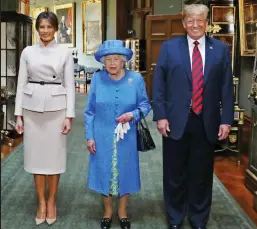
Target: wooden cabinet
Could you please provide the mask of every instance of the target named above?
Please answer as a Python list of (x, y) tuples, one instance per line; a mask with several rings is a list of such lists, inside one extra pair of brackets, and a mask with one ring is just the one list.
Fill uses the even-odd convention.
[[(146, 16), (150, 14), (153, 14), (153, 0), (116, 0), (117, 8), (116, 29), (116, 35), (117, 39), (124, 40), (130, 38), (138, 39), (142, 40), (145, 39), (145, 26)], [(130, 34), (131, 31), (133, 31), (133, 34)]]
[(239, 0), (239, 10), (240, 30), (240, 35), (241, 51), (241, 55), (244, 56), (255, 56), (256, 51), (255, 46), (255, 45), (257, 38), (256, 28), (257, 18), (257, 0)]
[(251, 127), (252, 133), (251, 131), (250, 150), (250, 154), (248, 167), (246, 171), (246, 175), (245, 184), (248, 189), (253, 193), (257, 191), (257, 104), (253, 104), (252, 111), (252, 123)]
[(128, 30), (130, 30), (132, 26), (132, 16), (130, 12), (130, 8), (129, 1), (127, 0), (116, 0), (116, 10), (117, 8), (116, 17), (116, 38), (120, 40), (124, 40), (128, 38)]
[[(250, 151), (248, 168), (246, 171), (246, 176), (245, 183), (247, 187), (251, 192), (255, 194), (255, 200), (254, 204), (256, 211), (257, 209), (257, 52), (256, 54), (255, 61), (254, 65), (252, 81), (252, 87), (249, 96), (250, 101), (252, 106), (252, 110), (251, 114), (252, 118), (251, 127), (251, 132)], [(256, 42), (256, 50), (257, 48), (257, 40)]]

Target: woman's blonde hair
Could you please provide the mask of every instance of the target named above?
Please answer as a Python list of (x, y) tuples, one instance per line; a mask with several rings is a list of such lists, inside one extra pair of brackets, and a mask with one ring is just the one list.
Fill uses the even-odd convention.
[(183, 13), (183, 19), (187, 16), (194, 14), (198, 15), (200, 14), (204, 14), (204, 15), (207, 20), (209, 10), (207, 6), (203, 4), (192, 4), (188, 5), (185, 5)]

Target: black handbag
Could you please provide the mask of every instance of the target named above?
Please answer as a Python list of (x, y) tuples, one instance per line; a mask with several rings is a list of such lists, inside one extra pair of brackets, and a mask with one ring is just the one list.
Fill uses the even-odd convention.
[[(137, 124), (137, 147), (138, 151), (147, 151), (155, 149), (156, 147), (151, 135), (146, 121), (143, 112), (139, 109), (138, 108), (140, 115), (140, 119), (138, 123)], [(143, 123), (144, 121), (144, 125)]]

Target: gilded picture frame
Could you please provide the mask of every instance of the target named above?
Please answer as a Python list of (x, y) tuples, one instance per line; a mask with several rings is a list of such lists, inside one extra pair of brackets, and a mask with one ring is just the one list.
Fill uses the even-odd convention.
[(69, 3), (65, 4), (54, 6), (54, 11), (57, 16), (59, 23), (59, 27), (57, 33), (55, 37), (58, 43), (62, 45), (67, 47), (72, 48), (76, 46), (76, 35), (75, 37), (76, 31), (76, 27), (75, 29), (76, 24), (75, 5), (75, 3)]
[(30, 1), (28, 0), (19, 0), (18, 12), (21, 14), (23, 14), (29, 16), (30, 16)]
[(103, 29), (103, 16), (102, 12), (103, 8), (102, 1), (100, 0), (87, 0), (89, 1), (82, 2), (82, 31), (83, 51), (86, 55), (87, 54), (91, 55), (95, 53), (98, 47), (103, 41), (102, 37)]
[(239, 0), (239, 14), (240, 30), (240, 34), (241, 56), (255, 56), (256, 50), (255, 43), (256, 45), (257, 35), (257, 31), (256, 27), (257, 21), (257, 3), (251, 3), (251, 1)]
[(32, 8), (31, 11), (31, 15), (33, 19), (32, 34), (32, 44), (35, 44), (39, 42), (39, 38), (38, 33), (35, 27), (36, 21), (36, 19), (41, 12), (43, 12), (48, 11), (48, 7), (41, 7), (37, 8)]
[(210, 36), (221, 41), (228, 45), (230, 50), (231, 56), (231, 60), (232, 70), (234, 67), (234, 63), (235, 47), (235, 35), (233, 34), (213, 34)]
[(212, 19), (211, 23), (214, 24), (235, 24), (236, 7), (234, 6), (212, 6)]

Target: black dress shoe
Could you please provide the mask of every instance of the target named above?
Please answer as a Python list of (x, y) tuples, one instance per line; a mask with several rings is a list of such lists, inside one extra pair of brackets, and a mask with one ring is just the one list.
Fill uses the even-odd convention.
[(111, 226), (112, 219), (110, 218), (102, 218), (101, 223), (101, 229), (109, 229)]
[(174, 224), (170, 225), (169, 229), (180, 229), (181, 228), (181, 224)]
[(124, 229), (130, 229), (131, 225), (130, 220), (127, 218), (121, 218), (120, 220), (119, 218), (121, 228)]

